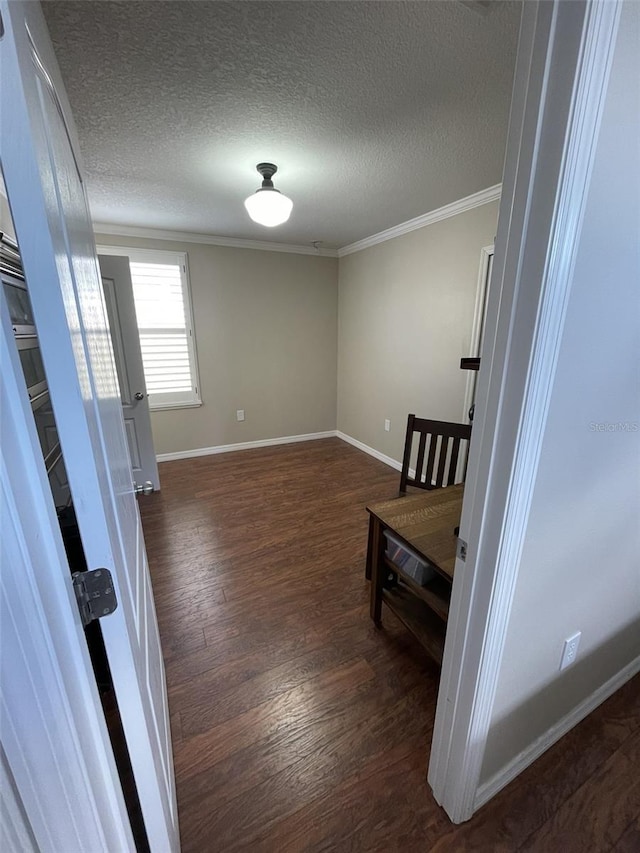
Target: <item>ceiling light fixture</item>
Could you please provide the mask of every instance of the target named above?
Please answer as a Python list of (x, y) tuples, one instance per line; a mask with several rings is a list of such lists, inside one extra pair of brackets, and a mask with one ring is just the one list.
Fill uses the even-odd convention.
[(273, 227), (282, 224), (288, 220), (294, 203), (274, 187), (271, 179), (277, 170), (277, 166), (271, 163), (259, 163), (256, 168), (263, 178), (262, 186), (253, 194), (246, 199), (244, 203), (251, 219), (259, 224), (269, 227)]

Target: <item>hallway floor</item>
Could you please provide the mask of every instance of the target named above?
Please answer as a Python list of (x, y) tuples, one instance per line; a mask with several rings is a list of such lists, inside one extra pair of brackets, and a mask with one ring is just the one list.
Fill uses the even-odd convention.
[(396, 495), (400, 474), (336, 438), (165, 463), (160, 466), (162, 491), (140, 502), (167, 674), (183, 853), (341, 851), (535, 851), (573, 853), (640, 850), (640, 685), (637, 677), (560, 742), (466, 824), (455, 828), (432, 798), (425, 778), (440, 670), (388, 611), (383, 611), (384, 630), (376, 631), (368, 617), (368, 587), (363, 573), (367, 534), (366, 503)]

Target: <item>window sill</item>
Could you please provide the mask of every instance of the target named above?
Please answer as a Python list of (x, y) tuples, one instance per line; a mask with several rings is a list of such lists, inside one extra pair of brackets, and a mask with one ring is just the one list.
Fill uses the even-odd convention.
[(154, 406), (150, 405), (149, 408), (150, 412), (151, 412), (190, 408), (196, 408), (203, 405), (202, 401), (193, 402), (173, 403), (159, 404)]

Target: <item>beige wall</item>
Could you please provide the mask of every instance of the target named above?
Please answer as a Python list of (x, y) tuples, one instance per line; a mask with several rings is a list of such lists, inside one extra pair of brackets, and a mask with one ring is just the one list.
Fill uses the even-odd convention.
[[(158, 454), (338, 429), (397, 460), (401, 456), (407, 412), (454, 420), (462, 419), (466, 374), (458, 368), (460, 356), (468, 354), (481, 247), (493, 244), (498, 203), (491, 203), (341, 259), (337, 259), (169, 241), (96, 235), (98, 245), (181, 251), (188, 255), (203, 406), (151, 413), (155, 449)], [(236, 422), (236, 409), (245, 409), (246, 421)], [(391, 418), (391, 432), (384, 432), (384, 418)]]
[[(535, 744), (609, 683), (617, 684), (640, 666), (640, 370), (638, 360), (640, 317), (638, 230), (640, 222), (640, 175), (638, 167), (640, 81), (637, 72), (637, 44), (640, 37), (640, 4), (629, 2), (624, 4), (562, 339), (510, 619), (481, 777), (487, 782)], [(582, 635), (575, 664), (559, 672), (564, 640), (579, 630)]]
[[(460, 357), (468, 356), (482, 248), (493, 244), (499, 203), (493, 202), (340, 259), (339, 274), (338, 391), (338, 430), (397, 460), (401, 459), (408, 412), (441, 420), (462, 421), (467, 372), (459, 370)], [(391, 419), (391, 431), (384, 432), (384, 419)]]
[[(461, 421), (467, 374), (459, 369), (459, 359), (468, 354), (482, 248), (493, 243), (499, 204), (493, 202), (340, 259), (156, 240), (96, 235), (97, 244), (182, 251), (188, 255), (203, 406), (196, 408), (152, 412), (152, 426), (157, 454), (338, 429), (394, 459), (401, 458), (407, 414), (411, 411), (423, 416)], [(236, 422), (236, 409), (245, 409), (246, 421)], [(384, 418), (391, 419), (391, 432), (384, 432)]]
[[(202, 407), (152, 412), (152, 426), (156, 453), (163, 453), (332, 430), (336, 423), (337, 282), (337, 259), (186, 243), (115, 237), (97, 234), (97, 244), (161, 249), (186, 252), (188, 257), (202, 399)], [(246, 421), (236, 422), (236, 409), (245, 409)]]

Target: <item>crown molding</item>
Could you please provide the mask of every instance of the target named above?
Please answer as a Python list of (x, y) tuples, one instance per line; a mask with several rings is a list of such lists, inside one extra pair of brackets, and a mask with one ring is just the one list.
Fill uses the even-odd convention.
[(502, 185), (498, 184), (493, 186), (358, 241), (338, 249), (316, 249), (311, 246), (260, 241), (229, 237), (223, 237), (199, 233), (100, 223), (93, 223), (94, 233), (103, 235), (201, 244), (242, 249), (249, 249), (327, 257), (343, 257), (462, 213), (500, 198)]
[(125, 226), (93, 222), (94, 233), (111, 236), (126, 237), (201, 244), (242, 249), (248, 249), (338, 258), (338, 251), (334, 249), (316, 249), (311, 246), (277, 243), (211, 235), (197, 233), (149, 228), (134, 226)]
[[(101, 223), (93, 223), (94, 233), (104, 235), (201, 244), (243, 249), (249, 249), (336, 258), (351, 254), (472, 209), (500, 198), (502, 185), (498, 184), (494, 186), (378, 233), (338, 249), (316, 249), (311, 246), (277, 243), (211, 235), (197, 233)], [(0, 195), (7, 199), (6, 190), (0, 181)]]
[(337, 253), (340, 258), (394, 238), (454, 216), (490, 202), (498, 200), (501, 194), (502, 185), (498, 184), (491, 187), (400, 224), (391, 228), (340, 248)]

